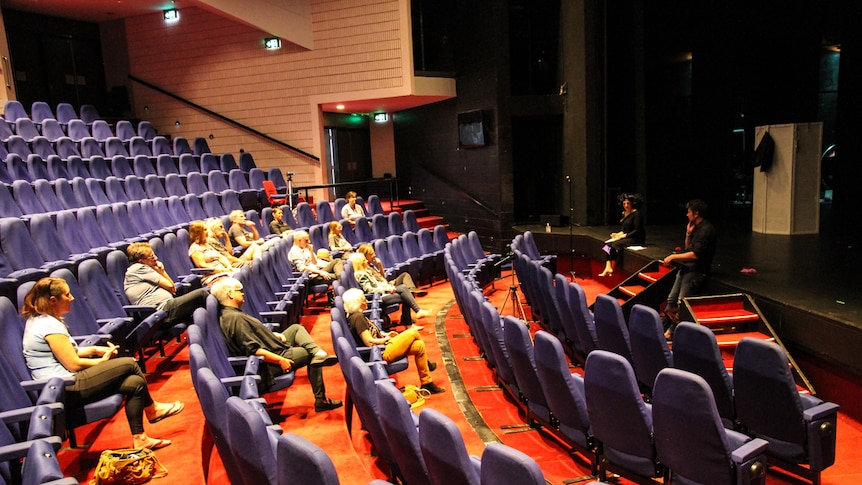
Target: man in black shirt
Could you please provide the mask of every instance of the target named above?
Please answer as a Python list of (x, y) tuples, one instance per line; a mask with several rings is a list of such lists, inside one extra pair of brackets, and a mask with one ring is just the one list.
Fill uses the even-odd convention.
[(322, 367), (334, 365), (337, 361), (337, 357), (328, 354), (319, 347), (301, 325), (295, 324), (280, 333), (271, 331), (257, 319), (243, 312), (241, 308), (244, 303), (243, 286), (238, 280), (229, 277), (218, 280), (212, 287), (212, 293), (222, 306), (220, 324), (229, 352), (235, 356), (262, 356), (264, 363), (260, 372), (262, 385), (268, 388), (275, 376), (292, 371), (299, 367), (308, 366), (308, 375), (315, 398), (315, 410), (318, 412), (335, 409), (342, 405), (341, 401), (328, 399), (325, 394)]
[(666, 337), (672, 336), (673, 330), (678, 322), (678, 306), (684, 297), (694, 295), (702, 285), (711, 268), (711, 264), (716, 250), (717, 233), (713, 225), (704, 218), (708, 207), (706, 203), (699, 199), (693, 199), (686, 204), (688, 223), (686, 230), (685, 247), (682, 251), (667, 256), (661, 261), (666, 265), (677, 264), (679, 268), (674, 284), (668, 296), (665, 314)]

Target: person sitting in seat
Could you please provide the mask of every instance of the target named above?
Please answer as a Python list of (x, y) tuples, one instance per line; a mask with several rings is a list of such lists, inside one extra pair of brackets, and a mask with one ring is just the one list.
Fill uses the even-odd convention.
[(347, 220), (351, 225), (355, 225), (356, 221), (358, 217), (365, 217), (365, 212), (361, 205), (357, 205), (357, 195), (355, 191), (350, 191), (345, 194), (345, 198), (347, 202), (341, 211), (341, 218)]
[(431, 314), (418, 306), (410, 289), (405, 284), (393, 285), (383, 279), (379, 279), (373, 275), (367, 259), (363, 254), (355, 254), (350, 259), (356, 280), (364, 293), (377, 293), (382, 295), (381, 304), (386, 305), (401, 303), (402, 307), (401, 325), (412, 325), (415, 330), (423, 330), (424, 326), (414, 325), (411, 310), (415, 312), (418, 320)]
[(206, 299), (208, 292), (203, 289), (196, 289), (176, 297), (176, 288), (174, 282), (165, 270), (164, 266), (155, 254), (150, 243), (146, 242), (131, 243), (127, 249), (127, 254), (130, 264), (126, 271), (124, 279), (124, 291), (130, 303), (134, 305), (151, 306), (166, 312), (166, 317), (162, 325), (171, 326), (177, 323), (189, 322), (195, 309), (205, 306)]
[(302, 230), (293, 232), (293, 245), (288, 253), (288, 258), (294, 270), (298, 272), (310, 272), (310, 284), (319, 284), (328, 283), (332, 280), (338, 277), (343, 269), (343, 261), (340, 259), (332, 259), (332, 261), (319, 261), (316, 256), (308, 233)]
[(231, 242), (224, 228), (222, 220), (216, 217), (211, 217), (205, 222), (206, 230), (206, 245), (217, 251), (228, 260), (233, 268), (240, 268), (244, 266), (250, 266), (252, 263), (253, 254), (247, 250), (239, 257), (234, 256)]
[[(380, 281), (386, 281), (385, 276), (385, 270), (380, 259), (376, 257), (376, 254), (371, 244), (366, 243), (361, 245), (357, 248), (357, 252), (364, 255), (368, 262), (371, 274)], [(402, 272), (393, 280), (387, 282), (393, 286), (403, 285), (409, 289), (417, 296), (421, 297), (427, 295), (426, 291), (418, 289), (413, 280), (411, 275), (407, 272)]]
[(160, 449), (170, 445), (171, 441), (149, 437), (144, 431), (143, 422), (144, 413), (151, 424), (178, 414), (185, 408), (181, 401), (167, 403), (156, 401), (152, 398), (144, 375), (134, 358), (128, 357), (114, 358), (118, 347), (109, 342), (104, 346), (78, 347), (70, 335), (62, 316), (68, 313), (73, 299), (68, 284), (61, 278), (46, 277), (38, 281), (25, 297), (21, 314), (27, 318), (23, 339), (23, 351), (27, 366), (34, 379), (75, 376), (75, 382), (65, 388), (66, 405), (74, 408), (98, 401), (111, 394), (120, 393), (125, 397), (125, 412), (133, 439), (132, 448)]
[(230, 353), (234, 356), (247, 356), (256, 355), (262, 357), (265, 365), (260, 368), (261, 381), (264, 388), (269, 387), (274, 377), (308, 365), (308, 375), (315, 399), (315, 411), (319, 412), (335, 409), (343, 405), (341, 401), (329, 399), (325, 394), (322, 367), (337, 364), (337, 357), (326, 352), (317, 345), (302, 325), (294, 324), (282, 332), (272, 332), (257, 319), (240, 310), (244, 302), (243, 285), (235, 278), (223, 278), (213, 285), (212, 292), (222, 307), (220, 318), (220, 326)]
[(229, 240), (232, 245), (245, 248), (241, 257), (247, 259), (251, 260), (260, 258), (263, 250), (262, 248), (264, 241), (260, 236), (254, 222), (247, 220), (245, 214), (242, 210), (232, 210), (229, 216), (232, 224), (228, 231)]
[(192, 221), (189, 227), (189, 237), (190, 243), (188, 254), (195, 267), (209, 269), (213, 271), (209, 274), (205, 275), (201, 280), (204, 285), (210, 286), (214, 283), (216, 279), (230, 275), (234, 270), (230, 260), (208, 244), (207, 243), (207, 231), (203, 221)]
[(349, 241), (342, 235), (342, 230), (343, 230), (341, 222), (337, 221), (331, 221), (329, 224), (329, 233), (328, 237), (329, 249), (331, 251), (338, 251), (344, 253), (352, 252), (353, 248)]
[(367, 301), (362, 290), (354, 288), (346, 291), (342, 297), (349, 327), (356, 342), (366, 346), (385, 345), (382, 356), (388, 364), (404, 357), (412, 355), (419, 375), (421, 387), (433, 394), (445, 392), (445, 388), (434, 383), (431, 374), (437, 367), (436, 363), (428, 361), (425, 342), (418, 330), (411, 328), (399, 333), (394, 331), (381, 333), (375, 324), (368, 319), (363, 312), (367, 307)]
[(271, 234), (280, 235), (284, 238), (293, 233), (293, 229), (287, 223), (283, 221), (283, 211), (281, 207), (274, 207), (272, 210), (272, 220), (269, 225), (270, 231)]

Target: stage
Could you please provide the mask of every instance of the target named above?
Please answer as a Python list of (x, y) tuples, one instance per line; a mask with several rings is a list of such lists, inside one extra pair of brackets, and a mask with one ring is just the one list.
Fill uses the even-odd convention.
[[(862, 258), (862, 245), (830, 235), (768, 235), (726, 227), (720, 222), (713, 221), (718, 231), (718, 245), (711, 277), (703, 294), (721, 294), (743, 292), (753, 295), (757, 304), (788, 347), (836, 365), (857, 375), (862, 375)], [(605, 254), (601, 250), (610, 233), (619, 230), (618, 226), (594, 227), (570, 226), (552, 227), (550, 235), (542, 225), (523, 225), (512, 227), (516, 232), (533, 231), (539, 250), (546, 254), (571, 255), (575, 263), (568, 263), (569, 258), (562, 258), (557, 269), (562, 274), (574, 269), (578, 277), (595, 278), (595, 273), (589, 275), (581, 274), (585, 264), (576, 264), (579, 257), (603, 262)], [(671, 226), (646, 226), (647, 242), (645, 249), (626, 252), (622, 268), (625, 273), (632, 274), (650, 261), (663, 258), (684, 242), (685, 218), (679, 224)]]

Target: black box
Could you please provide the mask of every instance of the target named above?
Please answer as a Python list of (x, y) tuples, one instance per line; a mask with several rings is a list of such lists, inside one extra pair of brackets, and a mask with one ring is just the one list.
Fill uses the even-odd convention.
[(550, 226), (558, 227), (562, 225), (561, 215), (557, 214), (558, 215), (540, 215), (540, 221), (541, 225), (545, 225), (550, 224)]

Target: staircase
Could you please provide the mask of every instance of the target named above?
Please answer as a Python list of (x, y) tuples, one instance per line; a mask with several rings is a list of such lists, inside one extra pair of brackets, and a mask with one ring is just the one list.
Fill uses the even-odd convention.
[[(714, 333), (726, 367), (732, 369), (734, 352), (740, 340), (746, 337), (758, 338), (778, 343), (784, 351), (789, 360), (800, 391), (815, 394), (813, 386), (798, 366), (750, 295), (741, 293), (733, 294), (684, 298), (679, 313), (679, 321), (689, 321), (709, 327)], [(642, 304), (658, 309), (666, 298), (674, 282), (678, 268), (664, 265), (659, 261), (652, 261), (630, 276), (608, 292), (610, 296), (618, 298), (627, 322), (632, 308), (636, 304)]]
[(787, 356), (800, 391), (815, 394), (813, 387), (777, 335), (772, 326), (762, 313), (750, 295), (742, 293), (684, 298), (679, 313), (680, 321), (689, 321), (709, 327), (715, 334), (718, 345), (728, 369), (732, 368), (734, 352), (740, 340), (746, 337), (757, 338), (775, 342), (782, 348)]
[(652, 261), (630, 276), (608, 292), (610, 296), (617, 298), (622, 308), (625, 318), (628, 319), (632, 307), (636, 304), (642, 304), (652, 307), (657, 307), (657, 302), (663, 301), (667, 296), (673, 284), (677, 270), (676, 268), (667, 266), (658, 261)]
[(389, 201), (380, 200), (385, 213), (396, 212), (402, 213), (407, 210), (413, 210), (416, 215), (420, 228), (425, 228), (432, 230), (438, 225), (443, 225), (448, 228), (448, 224), (445, 223), (442, 217), (431, 215), (429, 211), (421, 200), (409, 200), (403, 199), (390, 206)]

